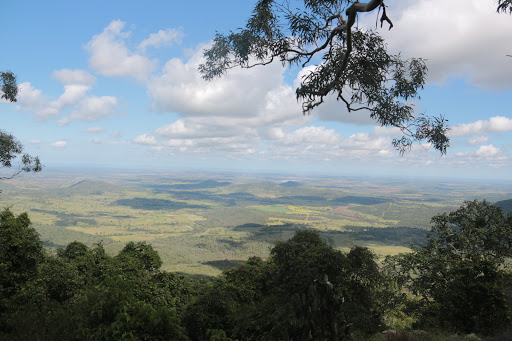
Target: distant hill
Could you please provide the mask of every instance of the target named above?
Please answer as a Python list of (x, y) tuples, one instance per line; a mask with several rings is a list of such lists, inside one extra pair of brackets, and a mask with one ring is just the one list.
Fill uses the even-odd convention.
[(493, 204), (496, 206), (498, 206), (502, 208), (505, 214), (506, 213), (512, 212), (512, 199), (508, 199), (508, 200), (499, 201)]
[(227, 186), (231, 184), (231, 182), (221, 182), (214, 180), (206, 180), (198, 183), (188, 184), (182, 184), (168, 185), (168, 188), (177, 189), (187, 190), (196, 189), (205, 189), (221, 187)]
[(115, 185), (105, 182), (101, 181), (89, 180), (83, 180), (67, 187), (58, 189), (58, 191), (67, 194), (93, 195), (101, 195), (107, 192), (115, 192), (122, 191), (122, 189)]
[(288, 182), (281, 183), (280, 186), (285, 187), (289, 187), (287, 188), (294, 187), (299, 187), (303, 185), (299, 182), (293, 181), (286, 181)]
[(205, 209), (209, 206), (199, 205), (195, 205), (189, 204), (185, 202), (174, 201), (162, 199), (144, 198), (139, 198), (138, 197), (131, 199), (121, 199), (112, 203), (118, 205), (128, 206), (134, 209), (153, 210), (174, 210), (187, 208), (200, 209)]

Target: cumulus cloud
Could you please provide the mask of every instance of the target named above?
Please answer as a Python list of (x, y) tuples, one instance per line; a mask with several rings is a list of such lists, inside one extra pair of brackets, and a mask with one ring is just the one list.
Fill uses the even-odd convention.
[(340, 136), (332, 129), (326, 129), (325, 127), (309, 126), (298, 129), (287, 135), (282, 139), (281, 143), (288, 145), (304, 145), (313, 144), (330, 145), (339, 144), (341, 141)]
[(231, 70), (224, 76), (211, 82), (204, 81), (196, 70), (203, 60), (201, 47), (185, 62), (179, 59), (172, 59), (166, 63), (160, 76), (151, 78), (148, 84), (148, 91), (153, 101), (153, 109), (164, 112), (174, 112), (178, 114), (178, 119), (155, 130), (154, 134), (164, 140), (167, 147), (203, 150), (237, 150), (251, 152), (265, 141), (280, 139), (293, 127), (303, 126), (313, 121), (313, 117), (303, 115), (292, 88), (284, 83), (284, 68), (278, 63), (259, 68)]
[(59, 140), (61, 141), (57, 141), (51, 144), (52, 147), (59, 148), (63, 148), (67, 146), (67, 141), (65, 140)]
[(108, 96), (96, 97), (95, 96), (86, 98), (78, 103), (75, 108), (71, 111), (70, 115), (58, 121), (59, 126), (65, 125), (74, 120), (80, 120), (90, 122), (96, 121), (107, 117), (116, 114), (117, 98), (112, 96)]
[(491, 117), (489, 120), (480, 120), (475, 122), (464, 124), (460, 124), (453, 126), (449, 134), (454, 137), (463, 136), (479, 135), (489, 133), (500, 133), (512, 131), (512, 119), (502, 116)]
[[(499, 88), (512, 86), (512, 68), (508, 67), (510, 60), (505, 56), (510, 53), (511, 45), (504, 42), (510, 42), (510, 33), (512, 29), (512, 21), (509, 16), (496, 14), (496, 4), (492, 1), (470, 0), (446, 0), (413, 1), (398, 0), (390, 3), (387, 13), (393, 21), (394, 25), (393, 30), (380, 29), (379, 33), (383, 35), (392, 51), (401, 52), (406, 57), (421, 57), (427, 59), (427, 64), (429, 68), (429, 80), (433, 82), (444, 82), (448, 77), (461, 76), (467, 77), (472, 84), (484, 87)], [(375, 12), (361, 20), (368, 27), (375, 27)]]
[[(57, 122), (59, 126), (65, 125), (74, 120), (81, 120), (90, 122), (99, 120), (108, 116), (115, 114), (118, 101), (116, 97), (110, 96), (103, 96), (99, 97), (86, 95), (91, 90), (91, 85), (79, 84), (68, 84), (64, 85), (64, 92), (56, 100), (50, 100), (47, 96), (43, 95), (42, 91), (33, 87), (30, 83), (26, 82), (19, 85), (18, 108), (25, 111), (32, 111), (35, 121), (46, 121), (60, 116), (67, 111), (71, 113)], [(69, 80), (79, 81), (66, 73), (62, 73), (59, 77), (63, 75), (67, 75)]]
[(62, 70), (57, 70), (52, 73), (52, 77), (56, 80), (62, 83), (67, 84), (78, 84), (89, 85), (93, 84), (96, 80), (96, 78), (88, 72), (84, 70), (80, 70), (60, 69)]
[(490, 145), (480, 146), (480, 147), (475, 153), (476, 156), (486, 158), (496, 156), (500, 151), (500, 149), (495, 147), (491, 144)]
[(90, 86), (78, 84), (68, 84), (64, 86), (64, 93), (57, 99), (52, 101), (48, 99), (48, 97), (43, 95), (41, 90), (35, 88), (28, 82), (19, 85), (19, 94), (18, 98), (19, 102), (19, 109), (33, 112), (36, 121), (45, 121), (57, 117), (67, 108), (74, 105), (83, 99), (88, 91), (90, 90)]
[[(209, 82), (203, 80), (197, 70), (198, 66), (203, 62), (203, 51), (200, 47), (186, 63), (176, 58), (169, 60), (165, 65), (160, 76), (153, 78), (148, 85), (148, 91), (153, 100), (154, 106), (157, 110), (167, 112), (178, 112), (183, 115), (213, 115), (237, 117), (243, 116), (247, 117), (255, 115), (267, 106), (274, 106), (279, 104), (279, 98), (272, 98), (272, 92), (282, 92), (284, 68), (278, 63), (274, 63), (265, 67), (248, 69), (242, 69), (236, 68), (231, 70), (224, 76)], [(300, 106), (296, 105), (294, 109), (298, 110)]]
[(489, 138), (488, 136), (478, 136), (473, 138), (472, 138), (467, 141), (468, 144), (471, 145), (476, 145), (488, 142)]
[(90, 54), (89, 62), (92, 69), (102, 75), (112, 77), (132, 77), (140, 81), (145, 81), (156, 66), (156, 61), (131, 51), (126, 47), (125, 40), (130, 36), (130, 32), (123, 32), (126, 23), (119, 20), (113, 20), (100, 34), (96, 35), (87, 43), (86, 48)]
[(157, 48), (166, 46), (169, 47), (176, 43), (180, 44), (182, 39), (184, 35), (182, 30), (170, 29), (160, 30), (156, 33), (152, 33), (148, 38), (144, 40), (139, 44), (138, 48), (144, 51), (149, 47), (157, 47)]
[(156, 145), (157, 143), (157, 141), (155, 137), (147, 134), (142, 134), (133, 139), (133, 142), (137, 144), (148, 145)]
[(106, 131), (104, 127), (88, 127), (90, 128), (86, 128), (85, 131), (89, 133), (98, 133)]
[(18, 108), (22, 110), (38, 110), (44, 108), (48, 101), (47, 97), (42, 94), (42, 90), (32, 87), (31, 82), (25, 82), (18, 85), (19, 92), (18, 93)]

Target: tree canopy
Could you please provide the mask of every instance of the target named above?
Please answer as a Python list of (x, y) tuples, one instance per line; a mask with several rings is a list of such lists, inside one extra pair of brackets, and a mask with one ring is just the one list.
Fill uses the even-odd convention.
[(432, 232), (425, 245), (414, 248), (412, 253), (398, 255), (387, 260), (388, 267), (396, 276), (397, 284), (404, 284), (408, 291), (418, 297), (421, 324), (440, 326), (459, 332), (477, 332), (490, 333), (503, 328), (509, 323), (510, 285), (510, 260), (512, 256), (512, 214), (504, 215), (501, 208), (489, 204), (485, 201), (480, 202), (475, 200), (467, 202), (454, 212), (441, 214), (432, 218)]
[(11, 102), (15, 102), (17, 101), (16, 97), (18, 93), (18, 89), (16, 81), (16, 77), (12, 72), (8, 71), (4, 72), (0, 72), (0, 78), (2, 82), (1, 91), (2, 91), (2, 95), (0, 98), (5, 99)]
[(265, 65), (277, 60), (286, 65), (308, 68), (296, 92), (297, 100), (302, 101), (302, 111), (306, 114), (323, 103), (327, 96), (332, 95), (345, 104), (349, 112), (364, 110), (382, 126), (398, 127), (404, 135), (393, 140), (393, 146), (402, 153), (410, 149), (415, 142), (427, 142), (444, 155), (449, 145), (447, 120), (443, 116), (431, 117), (423, 114), (415, 115), (412, 100), (420, 98), (419, 93), (425, 83), (427, 68), (425, 61), (421, 58), (403, 59), (400, 54), (394, 55), (389, 54), (383, 39), (375, 30), (367, 30), (354, 26), (359, 13), (379, 11), (381, 28), (385, 23), (390, 30), (394, 25), (387, 14), (384, 0), (373, 0), (363, 3), (346, 0), (313, 0), (293, 1), (259, 0), (245, 27), (225, 35), (217, 33), (212, 46), (204, 52), (206, 62), (198, 67), (204, 79), (211, 80), (222, 75), (229, 69), (235, 67), (249, 68), (258, 65)]

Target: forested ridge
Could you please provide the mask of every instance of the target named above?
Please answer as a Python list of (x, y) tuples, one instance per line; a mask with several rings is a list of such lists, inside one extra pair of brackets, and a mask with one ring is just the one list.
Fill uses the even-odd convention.
[(160, 270), (162, 260), (151, 245), (144, 242), (129, 242), (117, 255), (109, 255), (101, 243), (91, 247), (79, 242), (73, 242), (54, 253), (45, 250), (26, 213), (17, 216), (7, 209), (0, 213), (0, 339), (7, 340), (347, 340), (384, 340), (388, 339), (435, 340), (436, 335), (466, 335), (472, 333), (491, 339), (506, 340), (512, 335), (510, 328), (512, 289), (510, 263), (512, 239), (512, 214), (505, 215), (501, 208), (482, 201), (470, 201), (451, 213), (441, 214), (432, 218), (432, 230), (424, 245), (413, 246), (412, 253), (389, 256), (381, 263), (368, 248), (354, 246), (348, 253), (334, 249), (314, 231), (308, 229), (298, 230), (290, 240), (276, 243), (267, 259), (253, 257), (215, 278), (195, 278)]

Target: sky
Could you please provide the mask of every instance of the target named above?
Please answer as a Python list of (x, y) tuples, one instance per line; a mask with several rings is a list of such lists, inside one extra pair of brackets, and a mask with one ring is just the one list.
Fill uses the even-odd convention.
[[(30, 155), (39, 155), (45, 167), (107, 167), (141, 169), (176, 169), (284, 172), (303, 174), (445, 177), (487, 179), (510, 179), (512, 168), (512, 56), (512, 22), (512, 15), (497, 14), (494, 0), (387, 0), (387, 13), (394, 25), (393, 29), (378, 29), (392, 53), (401, 53), (403, 57), (426, 58), (429, 71), (427, 83), (415, 105), (417, 114), (442, 115), (449, 120), (451, 145), (444, 156), (427, 145), (418, 145), (402, 156), (392, 147), (391, 139), (401, 135), (395, 129), (379, 127), (365, 112), (347, 112), (345, 106), (331, 98), (306, 117), (295, 97), (295, 88), (304, 70), (284, 68), (280, 63), (249, 69), (232, 69), (222, 78), (209, 82), (203, 80), (196, 69), (203, 61), (203, 52), (217, 32), (224, 33), (243, 27), (253, 8), (254, 1), (227, 0), (209, 1), (116, 1), (47, 1), (21, 0), (2, 3), (0, 70), (12, 70), (17, 76), (20, 90), (17, 103), (0, 102), (0, 129), (16, 135)], [(361, 15), (357, 25), (374, 29), (377, 12)]]

